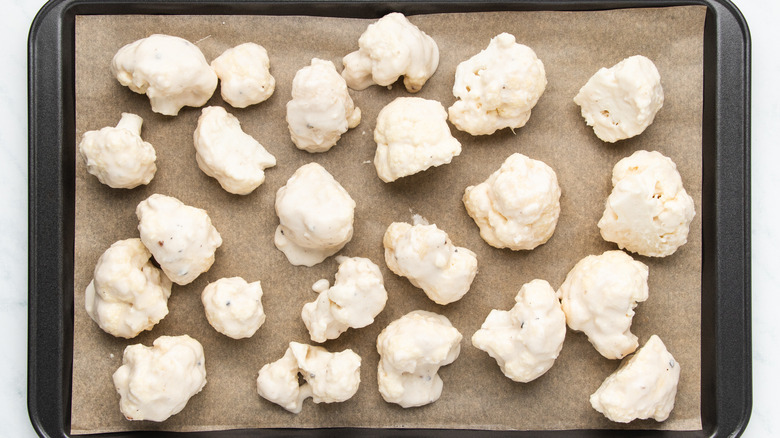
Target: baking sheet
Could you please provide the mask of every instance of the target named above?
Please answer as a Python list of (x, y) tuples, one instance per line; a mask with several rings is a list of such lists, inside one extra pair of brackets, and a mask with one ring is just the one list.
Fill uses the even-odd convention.
[[(526, 385), (505, 378), (492, 358), (471, 346), (469, 340), (492, 308), (509, 309), (522, 283), (543, 277), (556, 289), (579, 258), (615, 247), (601, 239), (596, 225), (609, 191), (612, 165), (638, 149), (658, 150), (676, 161), (686, 187), (701, 213), (702, 43), (705, 7), (692, 6), (588, 12), (512, 12), (426, 15), (410, 19), (438, 42), (441, 54), (440, 68), (417, 96), (453, 103), (451, 89), (456, 65), (486, 47), (490, 38), (505, 30), (533, 49), (544, 63), (549, 84), (525, 128), (475, 138), (453, 129), (464, 150), (451, 164), (387, 184), (379, 180), (371, 163), (375, 147), (372, 132), (378, 110), (397, 96), (408, 95), (400, 83), (389, 89), (377, 87), (351, 93), (364, 118), (329, 153), (313, 155), (297, 150), (290, 141), (284, 117), (293, 75), (314, 57), (330, 59), (340, 68), (340, 57), (357, 48), (357, 39), (371, 20), (312, 17), (218, 16), (77, 16), (76, 21), (76, 140), (86, 131), (116, 124), (123, 110), (144, 117), (143, 137), (157, 148), (158, 174), (149, 186), (128, 191), (104, 187), (77, 162), (76, 176), (75, 307), (71, 432), (80, 433), (144, 429), (199, 430), (258, 427), (433, 427), (494, 429), (657, 428), (681, 430), (700, 429), (701, 223), (699, 214), (692, 223), (688, 244), (666, 259), (638, 258), (650, 266), (650, 299), (638, 306), (632, 329), (643, 344), (652, 334), (659, 334), (683, 368), (676, 406), (667, 422), (639, 421), (626, 426), (612, 424), (591, 408), (587, 398), (619, 364), (601, 357), (582, 334), (569, 331), (558, 362), (545, 376)], [(310, 285), (322, 277), (332, 281), (337, 265), (332, 258), (312, 268), (292, 267), (271, 242), (278, 220), (273, 211), (274, 193), (300, 165), (315, 160), (331, 172), (357, 202), (355, 236), (340, 254), (369, 257), (381, 267), (389, 295), (388, 305), (369, 328), (349, 331), (323, 346), (333, 351), (351, 348), (363, 357), (361, 390), (349, 401), (332, 405), (305, 403), (302, 414), (294, 415), (255, 395), (255, 380), (258, 368), (281, 357), (289, 341), (308, 342), (308, 335), (299, 315), (303, 304), (316, 298)], [(242, 127), (277, 157), (278, 165), (268, 170), (266, 183), (245, 197), (228, 194), (196, 167), (192, 137), (200, 110), (186, 108), (175, 118), (152, 113), (147, 98), (120, 86), (109, 74), (110, 59), (119, 47), (153, 33), (168, 33), (196, 42), (210, 61), (227, 48), (249, 40), (267, 47), (278, 88), (269, 101), (242, 111), (225, 107), (242, 121)], [(85, 312), (83, 293), (99, 256), (113, 241), (137, 236), (135, 205), (153, 193), (163, 193), (208, 210), (224, 241), (213, 268), (187, 287), (175, 286), (169, 304), (170, 314), (152, 330), (130, 341), (111, 337), (100, 330)], [(483, 181), (514, 151), (542, 160), (556, 170), (562, 190), (560, 221), (550, 242), (528, 253), (497, 250), (484, 243), (460, 201), (464, 187)], [(445, 384), (441, 399), (432, 405), (406, 410), (384, 402), (376, 389), (376, 336), (389, 322), (416, 308), (445, 314), (464, 335), (460, 358), (440, 371)], [(208, 384), (180, 413), (163, 423), (129, 422), (121, 415), (110, 375), (120, 366), (123, 347), (140, 342), (149, 345), (157, 336), (189, 333), (205, 346)], [(440, 307), (385, 267), (380, 238), (391, 221), (410, 220), (413, 213), (421, 214), (449, 233), (455, 243), (477, 252), (481, 269), (469, 292), (460, 302)], [(659, 68), (666, 100), (653, 125), (639, 137), (612, 145), (597, 140), (570, 99), (596, 70), (634, 54), (649, 56)], [(262, 282), (267, 321), (252, 339), (236, 341), (219, 334), (207, 324), (199, 293), (210, 280), (237, 275)], [(216, 92), (208, 105), (225, 105)]]

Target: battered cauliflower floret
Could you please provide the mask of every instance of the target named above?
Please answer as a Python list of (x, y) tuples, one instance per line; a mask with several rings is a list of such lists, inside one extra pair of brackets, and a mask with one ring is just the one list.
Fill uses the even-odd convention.
[[(320, 347), (291, 342), (284, 356), (275, 362), (264, 365), (259, 371), (257, 381), (257, 391), (259, 395), (293, 413), (300, 413), (305, 399), (311, 396), (314, 403), (330, 403), (343, 402), (351, 398), (359, 388), (361, 357), (349, 349), (334, 354)], [(299, 376), (306, 380), (305, 384), (299, 385)]]
[(199, 107), (205, 104), (215, 91), (218, 81), (217, 76), (198, 47), (184, 39), (174, 36), (155, 34), (124, 46), (114, 55), (111, 66), (111, 72), (117, 79), (121, 85), (129, 87), (134, 92), (148, 95), (153, 111), (165, 115), (175, 116), (183, 106)]
[(374, 139), (377, 145), (374, 161), (378, 176), (385, 182), (390, 182), (402, 177), (414, 174), (432, 167), (450, 163), (453, 158), (461, 153), (461, 144), (452, 135), (446, 121), (447, 115), (442, 105), (437, 101), (414, 97), (401, 97), (394, 100), (380, 111), (374, 133)]
[(242, 130), (238, 119), (221, 107), (213, 106), (203, 109), (193, 136), (196, 153), (195, 157), (200, 169), (207, 175), (217, 179), (222, 188), (231, 193), (241, 195), (249, 194), (265, 181), (265, 169), (276, 165), (276, 158), (251, 136)]
[(202, 273), (208, 271), (215, 259), (215, 251), (222, 243), (221, 236), (214, 226), (205, 210), (185, 205), (176, 198), (158, 194), (153, 194), (137, 206), (136, 212), (139, 222), (138, 228), (141, 240), (165, 273), (175, 284), (184, 285), (191, 283)]
[(547, 83), (543, 64), (532, 49), (524, 45), (516, 43), (515, 37), (507, 33), (502, 33), (492, 39), (485, 50), (458, 65), (453, 88), (453, 95), (459, 99), (449, 109), (449, 120), (460, 130), (475, 135), (489, 135), (500, 129), (507, 128), (515, 129), (524, 126), (530, 117), (531, 111), (544, 91)]
[(266, 318), (261, 300), (263, 293), (259, 280), (248, 284), (242, 277), (229, 277), (220, 279), (207, 285), (202, 292), (201, 298), (209, 323), (219, 332), (234, 339), (250, 338), (257, 331), (264, 322)]
[(479, 330), (472, 337), (472, 344), (477, 348), (486, 352), (497, 361), (503, 373), (512, 380), (519, 382), (529, 382), (541, 376), (552, 367), (562, 348), (566, 332), (566, 319), (554, 291), (546, 280), (534, 280), (522, 286), (515, 299), (516, 304), (510, 311), (492, 310)]
[(127, 346), (124, 351), (123, 364), (113, 375), (114, 385), (120, 396), (120, 410), (128, 420), (143, 420), (161, 422), (181, 411), (192, 396), (200, 392), (206, 383), (205, 359), (202, 346), (198, 341), (186, 335), (179, 336), (162, 336), (153, 341), (153, 347), (147, 347), (141, 344)]
[(343, 133), (359, 124), (361, 120), (361, 111), (354, 104), (349, 94), (345, 80), (339, 75), (331, 61), (313, 58), (310, 65), (299, 70), (294, 77), (292, 87), (292, 100), (287, 103), (287, 121), (292, 141), (298, 148), (313, 153), (327, 151), (337, 143)]
[(434, 40), (413, 24), (402, 13), (390, 13), (368, 27), (359, 39), (359, 50), (346, 55), (343, 60), (344, 69), (342, 75), (351, 89), (362, 90), (372, 85), (389, 86), (396, 82), (400, 76), (404, 76), (404, 84), (407, 91), (415, 94), (435, 72), (439, 61), (438, 47)]
[(450, 364), (459, 356), (462, 334), (454, 327), (446, 317), (430, 312), (418, 310), (407, 314), (387, 326), (379, 335), (377, 341), (377, 349), (380, 356), (377, 375), (379, 391), (385, 401), (397, 404), (405, 408), (421, 406), (432, 403), (439, 399), (444, 384), (438, 373), (439, 368)]
[(116, 242), (101, 255), (94, 270), (94, 278), (86, 288), (85, 299), (86, 311), (95, 322), (106, 332), (117, 337), (132, 338), (145, 330), (150, 330), (168, 314), (167, 302), (171, 292), (171, 282), (160, 270), (153, 266), (150, 260), (151, 254), (137, 237)]
[(581, 107), (581, 113), (588, 126), (592, 126), (597, 137), (606, 142), (612, 143), (641, 134), (653, 121), (656, 114), (663, 105), (664, 97), (658, 70), (652, 61), (640, 54), (627, 58), (610, 68), (602, 68), (592, 76), (575, 97), (574, 102)]
[(631, 357), (624, 360), (619, 369), (606, 378), (598, 390), (590, 398), (591, 406), (612, 421), (626, 423), (639, 419), (652, 418), (660, 422), (667, 419), (674, 405), (680, 374), (680, 367), (658, 336), (654, 335)]
[(313, 288), (319, 295), (315, 301), (305, 304), (301, 315), (312, 340), (316, 342), (324, 342), (329, 339), (335, 339), (349, 328), (363, 328), (374, 322), (374, 318), (384, 309), (387, 299), (387, 293), (384, 286), (382, 274), (377, 265), (367, 258), (338, 256), (336, 260), (339, 264), (334, 286), (330, 287), (327, 280), (322, 279), (315, 283)]
[(212, 61), (211, 66), (220, 80), (220, 93), (223, 100), (235, 108), (244, 108), (267, 100), (273, 93), (275, 89), (275, 80), (270, 71), (270, 62), (266, 49), (260, 45), (251, 42), (241, 44), (225, 51), (218, 57)]
[(638, 343), (637, 337), (630, 332), (635, 306), (648, 298), (648, 266), (633, 259), (622, 251), (607, 251), (600, 255), (590, 255), (579, 261), (569, 273), (557, 293), (568, 325), (573, 330), (584, 332), (597, 351), (608, 359), (620, 359), (636, 350)]
[(290, 178), (286, 185), (277, 190), (275, 207), (280, 223), (275, 232), (274, 241), (276, 247), (284, 253), (290, 263), (297, 266), (312, 266), (318, 264), (344, 247), (352, 239), (355, 203), (348, 193), (333, 177), (329, 172), (317, 163), (309, 163), (299, 168)]
[(548, 241), (554, 232), (560, 212), (560, 198), (561, 192), (555, 171), (544, 163), (515, 152), (483, 183), (466, 188), (463, 200), (466, 210), (480, 228), (480, 235), (489, 244), (497, 248), (508, 248), (514, 250), (530, 250)]
[(124, 188), (131, 189), (141, 185), (146, 185), (152, 180), (156, 172), (156, 154), (152, 145), (141, 139), (142, 118), (134, 114), (122, 113), (122, 117), (116, 127), (105, 127), (99, 130), (85, 132), (78, 146), (78, 151), (86, 166), (89, 173), (97, 177), (100, 182), (114, 188)]
[(695, 214), (693, 200), (684, 189), (681, 178), (673, 161), (660, 153), (641, 150), (619, 161), (613, 169), (612, 183), (614, 188), (607, 200), (605, 210), (598, 224), (602, 236), (605, 240), (617, 243), (620, 248), (646, 256), (663, 257), (673, 254), (679, 247), (686, 243), (690, 224)]
[(473, 280), (477, 273), (477, 255), (467, 248), (454, 246), (446, 233), (434, 224), (418, 223), (412, 224), (396, 222), (390, 225), (384, 235), (383, 242), (385, 250), (385, 258), (388, 268), (397, 275), (406, 277), (412, 285), (422, 289), (429, 298), (438, 304), (445, 305), (459, 300), (467, 293)]

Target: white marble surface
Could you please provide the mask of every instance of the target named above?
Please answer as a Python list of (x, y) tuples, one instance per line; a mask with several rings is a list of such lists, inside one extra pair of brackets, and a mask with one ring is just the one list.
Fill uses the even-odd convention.
[[(777, 46), (780, 41), (780, 3), (775, 0), (734, 0), (749, 22), (753, 41), (752, 154), (752, 219), (753, 375), (754, 383), (752, 416), (744, 437), (780, 437), (780, 425), (774, 421), (780, 418), (780, 379), (774, 367), (780, 360), (780, 331), (774, 311), (780, 307), (780, 294), (776, 285), (780, 280), (780, 234), (774, 228), (780, 221), (779, 198), (774, 190), (780, 187), (780, 174), (775, 167), (780, 160), (780, 87), (780, 57)], [(0, 222), (5, 230), (0, 236), (0, 330), (5, 360), (0, 361), (0, 422), (3, 426), (0, 435), (21, 438), (37, 436), (29, 423), (26, 406), (27, 288), (27, 219), (26, 42), (30, 24), (44, 2), (40, 0), (1, 0), (0, 55), (5, 70), (0, 85), (0, 173), (4, 180), (0, 188)]]

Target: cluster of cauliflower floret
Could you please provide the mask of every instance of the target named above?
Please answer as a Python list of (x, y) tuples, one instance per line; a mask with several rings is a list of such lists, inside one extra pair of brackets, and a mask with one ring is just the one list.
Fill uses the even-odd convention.
[[(627, 359), (590, 398), (592, 407), (616, 423), (648, 418), (665, 421), (673, 407), (681, 367), (654, 334), (639, 351), (638, 337), (630, 332), (636, 306), (648, 298), (648, 266), (619, 249), (580, 259), (556, 292), (546, 280), (536, 279), (521, 287), (510, 310), (493, 310), (470, 339), (473, 346), (491, 355), (507, 378), (520, 383), (535, 380), (551, 369), (562, 348), (567, 328), (584, 333), (595, 349), (607, 359)], [(446, 121), (474, 136), (524, 127), (547, 85), (544, 66), (532, 49), (516, 42), (514, 35), (503, 33), (492, 39), (486, 49), (458, 65), (452, 93), (458, 99), (447, 111), (439, 101), (414, 97), (399, 97), (380, 110), (374, 131), (376, 175), (386, 183), (451, 162), (462, 150)], [(100, 256), (86, 292), (86, 311), (102, 330), (117, 337), (130, 338), (152, 328), (166, 316), (173, 283), (186, 286), (211, 268), (222, 239), (206, 211), (156, 193), (137, 205), (139, 237), (117, 241)], [(332, 62), (315, 58), (295, 74), (286, 116), (293, 145), (310, 153), (326, 152), (362, 120), (349, 92), (373, 85), (390, 86), (403, 76), (406, 90), (416, 94), (437, 69), (440, 54), (436, 42), (401, 14), (393, 12), (369, 26), (359, 40), (359, 50), (344, 56), (341, 74)], [(269, 100), (276, 86), (266, 49), (251, 42), (228, 49), (209, 64), (196, 45), (175, 36), (153, 35), (122, 47), (112, 60), (111, 71), (121, 84), (148, 96), (153, 111), (175, 117), (183, 106), (203, 107), (221, 82), (221, 99), (236, 109)], [(657, 152), (638, 151), (614, 165), (611, 193), (598, 226), (604, 239), (639, 255), (665, 258), (685, 243), (695, 209), (673, 161)], [(515, 152), (483, 182), (466, 188), (462, 203), (488, 245), (517, 251), (534, 249), (551, 239), (559, 219), (561, 190), (554, 169), (542, 162)], [(279, 220), (273, 243), (294, 266), (312, 266), (339, 252), (352, 239), (356, 203), (342, 185), (322, 166), (314, 162), (298, 168), (276, 194), (275, 210)], [(443, 381), (437, 371), (458, 359), (463, 336), (444, 315), (418, 309), (390, 323), (377, 338), (379, 391), (384, 400), (408, 408), (434, 403), (442, 395)], [(130, 420), (163, 421), (181, 410), (207, 383), (202, 344), (185, 335), (159, 337), (152, 348), (134, 344), (125, 349), (122, 365), (113, 375), (122, 413)], [(467, 294), (478, 271), (477, 255), (470, 249), (456, 246), (445, 231), (416, 215), (411, 223), (390, 223), (383, 238), (386, 266), (444, 307)], [(643, 56), (633, 56), (592, 76), (574, 99), (599, 138), (608, 143), (636, 136), (649, 127), (664, 100), (656, 65)], [(359, 388), (361, 357), (349, 349), (335, 353), (318, 346), (292, 342), (282, 358), (258, 370), (257, 394), (293, 413), (301, 412), (306, 397), (317, 403), (344, 402)], [(318, 298), (304, 305), (300, 316), (313, 342), (322, 343), (373, 323), (388, 301), (381, 269), (368, 258), (339, 256), (334, 285), (324, 278), (311, 286)], [(197, 166), (229, 193), (247, 195), (265, 182), (265, 169), (276, 165), (276, 158), (241, 128), (240, 121), (221, 106), (204, 107), (193, 135)], [(142, 118), (125, 112), (117, 126), (85, 133), (78, 149), (88, 171), (109, 187), (130, 189), (150, 183), (156, 172), (154, 147), (140, 138)], [(251, 338), (265, 322), (261, 283), (231, 276), (207, 284), (200, 295), (208, 322), (220, 333), (234, 339)]]

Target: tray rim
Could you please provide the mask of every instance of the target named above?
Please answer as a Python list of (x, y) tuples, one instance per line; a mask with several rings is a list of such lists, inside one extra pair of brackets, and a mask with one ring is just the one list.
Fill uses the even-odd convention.
[[(425, 3), (417, 1), (331, 0), (286, 1), (210, 0), (170, 1), (162, 0), (53, 0), (43, 6), (32, 23), (28, 39), (28, 144), (29, 148), (28, 213), (28, 411), (32, 425), (40, 436), (69, 436), (73, 329), (73, 228), (66, 225), (68, 201), (75, 198), (75, 172), (62, 159), (73, 152), (75, 131), (73, 52), (75, 16), (86, 14), (232, 14), (262, 11), (270, 15), (289, 15), (303, 7), (308, 15), (336, 15), (373, 18), (395, 9), (408, 13), (446, 12), (442, 8), (463, 10), (587, 10), (698, 5), (707, 6), (704, 48), (704, 100), (714, 104), (705, 106), (702, 148), (712, 145), (715, 161), (703, 163), (702, 224), (703, 236), (702, 289), (715, 291), (702, 296), (702, 333), (715, 333), (711, 340), (702, 335), (702, 359), (714, 359), (712, 375), (702, 375), (702, 431), (623, 430), (509, 431), (458, 430), (462, 436), (689, 436), (740, 436), (749, 422), (752, 400), (750, 233), (750, 32), (743, 16), (730, 0), (439, 0)], [(261, 429), (266, 436), (306, 435), (395, 435), (440, 437), (452, 435), (453, 430), (431, 429)], [(247, 436), (258, 429), (187, 433), (186, 436)], [(92, 435), (99, 436), (148, 436), (148, 433), (130, 432)], [(713, 398), (714, 409), (704, 410), (704, 397)], [(706, 69), (708, 56), (715, 60), (714, 68)], [(180, 435), (156, 432), (155, 436)]]

